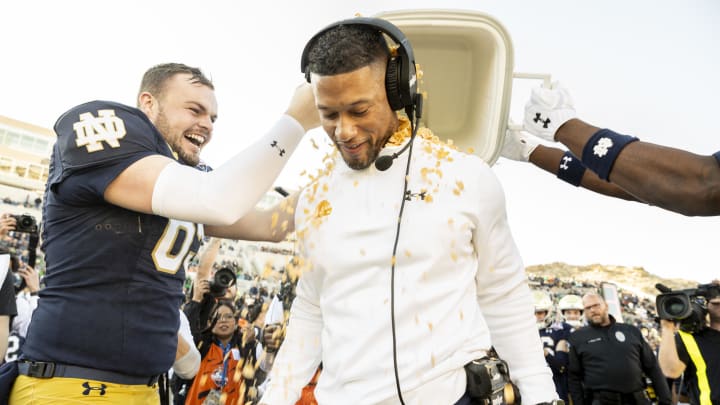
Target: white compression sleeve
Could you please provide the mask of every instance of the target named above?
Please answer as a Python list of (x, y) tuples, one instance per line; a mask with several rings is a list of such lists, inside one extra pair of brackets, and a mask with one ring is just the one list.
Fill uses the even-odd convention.
[(265, 136), (212, 172), (202, 172), (191, 167), (173, 163), (167, 165), (160, 173), (155, 183), (152, 198), (152, 209), (154, 214), (176, 219), (211, 225), (231, 225), (250, 211), (268, 190), (289, 159), (305, 132), (302, 126), (292, 117), (284, 115)]
[(188, 352), (182, 357), (174, 362), (173, 367), (172, 367), (175, 374), (184, 379), (191, 379), (196, 375), (199, 369), (201, 361), (201, 357), (199, 352), (194, 343), (188, 319), (183, 311), (180, 311), (180, 324), (178, 332), (179, 336), (187, 342), (189, 346)]

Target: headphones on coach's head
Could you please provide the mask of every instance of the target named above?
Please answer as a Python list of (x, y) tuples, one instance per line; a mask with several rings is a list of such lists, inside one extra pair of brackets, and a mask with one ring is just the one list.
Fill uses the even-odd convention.
[(413, 114), (419, 117), (421, 108), (418, 104), (421, 97), (417, 93), (416, 65), (412, 48), (408, 39), (398, 28), (387, 20), (365, 17), (356, 17), (331, 24), (314, 35), (307, 43), (302, 53), (301, 70), (305, 75), (306, 80), (310, 83), (309, 59), (309, 49), (314, 43), (317, 37), (335, 27), (346, 25), (363, 25), (373, 27), (390, 37), (399, 47), (396, 56), (390, 56), (387, 65), (385, 83), (387, 98), (393, 111), (405, 108), (409, 119), (413, 120)]

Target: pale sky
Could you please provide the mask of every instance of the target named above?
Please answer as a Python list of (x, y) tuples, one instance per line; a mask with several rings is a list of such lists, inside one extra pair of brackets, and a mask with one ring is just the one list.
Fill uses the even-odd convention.
[[(702, 155), (720, 150), (717, 128), (714, 124), (720, 91), (720, 2), (713, 0), (668, 1), (664, 0), (549, 1), (461, 0), (412, 1), (268, 1), (264, 2), (160, 0), (109, 2), (86, 0), (44, 1), (28, 0), (0, 2), (0, 53), (0, 115), (51, 128), (57, 116), (74, 105), (94, 99), (106, 99), (133, 105), (141, 74), (153, 64), (173, 61), (201, 67), (215, 82), (220, 109), (214, 137), (204, 152), (204, 160), (217, 167), (266, 131), (286, 107), (295, 86), (303, 80), (298, 66), (303, 45), (320, 27), (358, 13), (370, 17), (382, 11), (417, 8), (469, 9), (491, 14), (509, 31), (514, 49), (515, 72), (549, 73), (570, 88), (580, 117), (593, 124), (640, 137), (644, 141), (682, 148)], [(561, 261), (578, 265), (596, 264), (640, 266), (657, 275), (707, 282), (720, 275), (716, 239), (720, 218), (690, 218), (635, 203), (615, 200), (573, 187), (530, 165), (500, 159), (493, 168), (505, 188), (509, 220), (526, 266)], [(276, 184), (291, 188), (297, 185), (302, 168), (317, 168), (319, 157), (308, 140), (324, 143), (325, 135), (318, 129), (309, 134)], [(521, 120), (521, 107), (530, 95), (527, 85), (516, 88), (511, 99), (515, 120)]]

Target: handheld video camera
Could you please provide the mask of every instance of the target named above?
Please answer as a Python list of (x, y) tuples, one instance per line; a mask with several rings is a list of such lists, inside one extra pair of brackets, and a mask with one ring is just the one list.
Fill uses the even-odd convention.
[(700, 284), (696, 289), (687, 289), (674, 291), (663, 285), (658, 283), (655, 287), (662, 292), (656, 298), (656, 306), (659, 318), (667, 320), (678, 321), (680, 325), (680, 329), (686, 332), (693, 333), (699, 332), (705, 326), (707, 313), (707, 301), (710, 299), (720, 295), (720, 286), (713, 284)]
[(219, 298), (224, 296), (228, 288), (236, 284), (236, 276), (233, 270), (227, 267), (223, 267), (215, 272), (213, 279), (209, 281), (210, 293), (213, 297)]
[(37, 221), (32, 215), (25, 214), (21, 215), (11, 215), (16, 221), (16, 226), (13, 232), (30, 233), (38, 233), (38, 228)]

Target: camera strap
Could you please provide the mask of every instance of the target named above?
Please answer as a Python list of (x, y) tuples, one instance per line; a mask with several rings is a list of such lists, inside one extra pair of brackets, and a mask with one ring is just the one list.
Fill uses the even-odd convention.
[(710, 392), (710, 388), (706, 370), (706, 364), (693, 335), (681, 330), (678, 332), (684, 345), (687, 350), (689, 355), (695, 366), (696, 370), (696, 375), (698, 383), (700, 404), (703, 405), (711, 405)]

